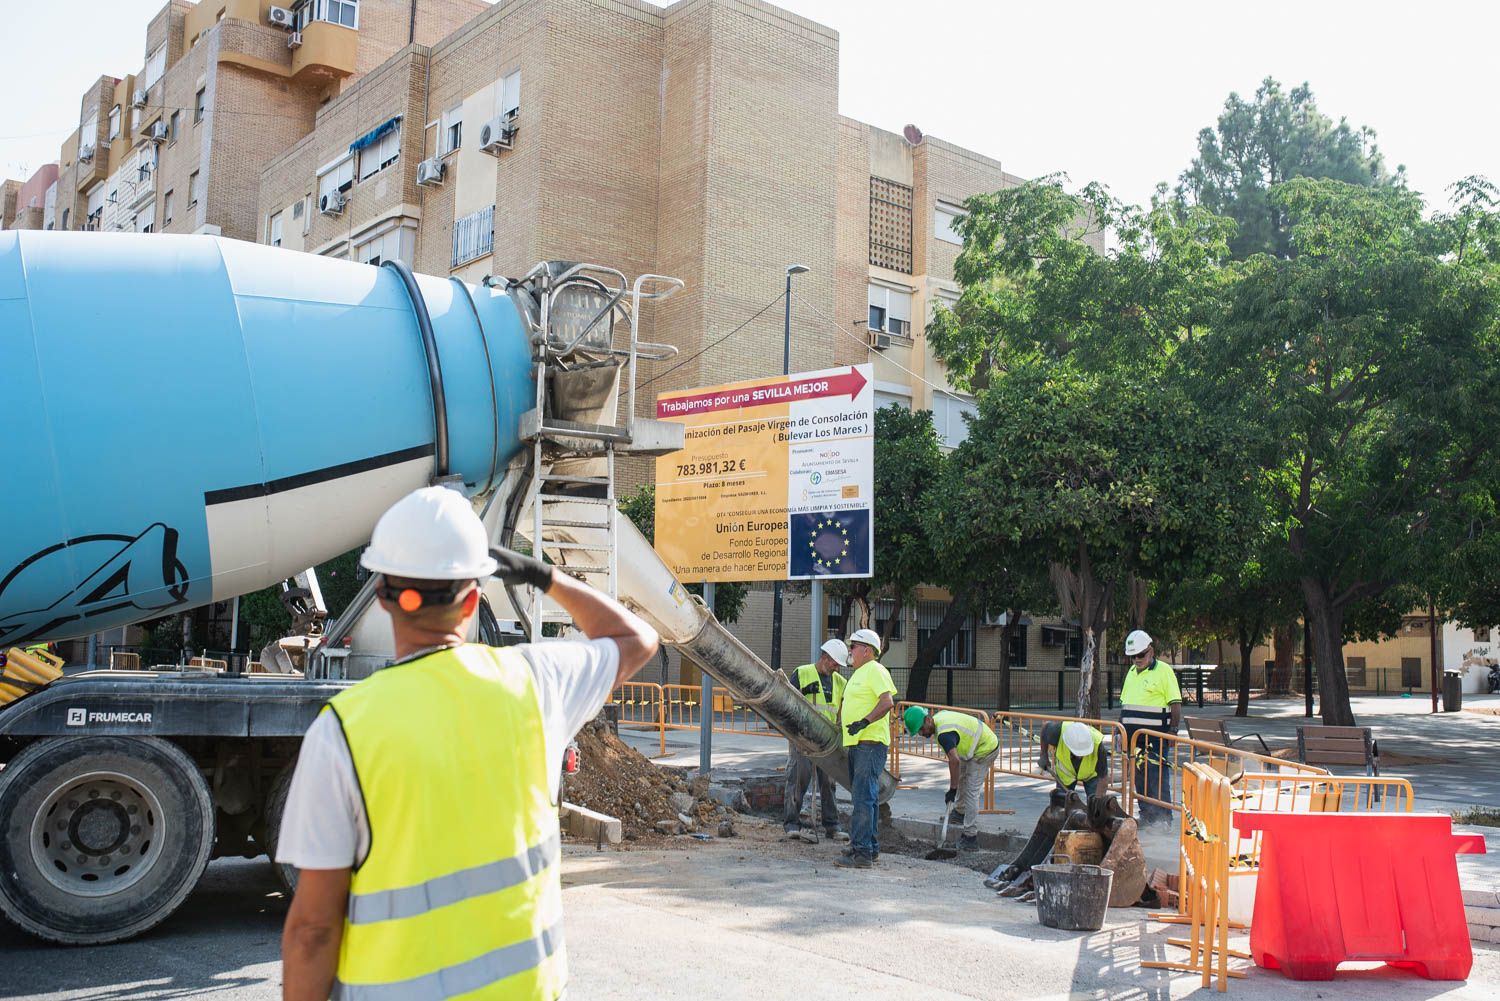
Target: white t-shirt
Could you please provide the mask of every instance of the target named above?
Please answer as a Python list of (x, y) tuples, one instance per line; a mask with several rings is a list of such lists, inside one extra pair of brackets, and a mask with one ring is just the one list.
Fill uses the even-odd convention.
[[(368, 819), (343, 731), (333, 713), (321, 713), (305, 734), (289, 790), (279, 835), (276, 861), (305, 869), (334, 869), (352, 867), (367, 855), (370, 840)], [(543, 721), (549, 787), (554, 801), (558, 798), (561, 769), (567, 746), (579, 729), (599, 712), (613, 688), (618, 669), (619, 651), (613, 639), (584, 641), (552, 641), (513, 647), (529, 661)]]

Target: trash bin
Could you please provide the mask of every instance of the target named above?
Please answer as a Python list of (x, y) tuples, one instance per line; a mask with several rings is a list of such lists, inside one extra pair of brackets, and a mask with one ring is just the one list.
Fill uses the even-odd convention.
[(1445, 672), (1443, 680), (1443, 711), (1448, 712), (1456, 712), (1462, 709), (1462, 676), (1455, 672)]

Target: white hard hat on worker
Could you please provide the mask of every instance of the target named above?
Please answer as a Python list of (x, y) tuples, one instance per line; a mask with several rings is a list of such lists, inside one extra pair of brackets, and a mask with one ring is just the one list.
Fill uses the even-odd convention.
[(1144, 653), (1151, 648), (1153, 641), (1149, 634), (1143, 630), (1137, 629), (1128, 634), (1125, 641), (1125, 654), (1130, 658)]
[(833, 638), (823, 643), (820, 649), (822, 653), (827, 654), (838, 667), (847, 667), (849, 663), (849, 650), (843, 641)]
[(1071, 721), (1063, 724), (1061, 734), (1063, 743), (1075, 758), (1087, 757), (1094, 749), (1093, 734), (1090, 727), (1082, 722)]
[(490, 555), (487, 531), (469, 503), (458, 491), (436, 486), (417, 489), (392, 505), (378, 521), (360, 561), (366, 569), (391, 576), (414, 579), (455, 581), (476, 580), (490, 576), (497, 568), (496, 560)]

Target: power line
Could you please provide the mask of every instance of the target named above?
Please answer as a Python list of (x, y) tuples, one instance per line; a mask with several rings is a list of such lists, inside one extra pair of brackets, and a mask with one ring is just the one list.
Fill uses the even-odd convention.
[(699, 357), (742, 330), (773, 306), (785, 299), (785, 291), (764, 305), (761, 309), (724, 335), (694, 354), (686, 358), (638, 386), (638, 389), (643, 389), (674, 371)]

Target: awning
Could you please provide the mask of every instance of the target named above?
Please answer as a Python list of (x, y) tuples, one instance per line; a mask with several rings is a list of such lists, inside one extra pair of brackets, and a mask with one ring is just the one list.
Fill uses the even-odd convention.
[(375, 143), (398, 126), (402, 117), (398, 115), (386, 121), (376, 128), (355, 140), (349, 147), (350, 152), (356, 152)]

